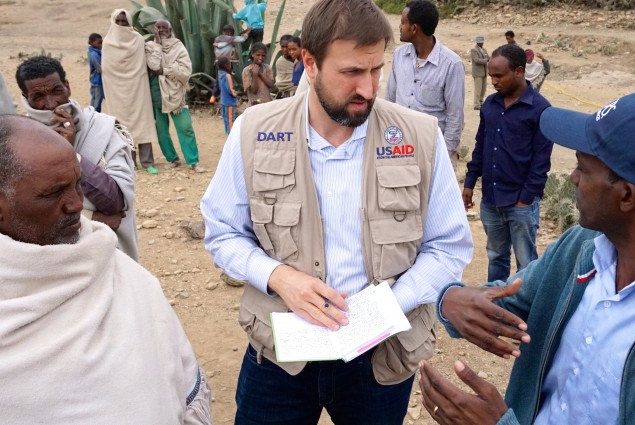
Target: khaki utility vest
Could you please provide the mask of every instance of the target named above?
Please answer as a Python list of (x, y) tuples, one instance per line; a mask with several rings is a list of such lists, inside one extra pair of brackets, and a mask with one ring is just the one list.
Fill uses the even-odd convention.
[[(249, 107), (244, 113), (241, 129), (241, 146), (245, 177), (254, 231), (262, 248), (269, 256), (318, 279), (326, 280), (326, 270), (322, 221), (309, 156), (306, 130), (305, 95)], [(391, 284), (415, 262), (423, 238), (432, 172), (434, 168), (437, 131), (437, 119), (380, 99), (376, 99), (370, 116), (366, 139), (364, 143), (362, 203), (360, 214), (363, 232), (362, 240), (365, 269), (370, 283), (377, 284), (385, 279)], [(385, 384), (399, 383), (412, 376), (420, 360), (431, 357), (435, 341), (434, 328), (436, 317), (433, 303), (419, 306), (407, 314), (413, 330), (400, 333), (378, 345), (372, 357), (374, 374), (378, 382)], [(262, 355), (293, 375), (298, 374), (307, 362), (276, 363), (270, 312), (288, 312), (288, 308), (279, 296), (270, 296), (247, 284), (241, 300), (239, 319), (261, 361)]]

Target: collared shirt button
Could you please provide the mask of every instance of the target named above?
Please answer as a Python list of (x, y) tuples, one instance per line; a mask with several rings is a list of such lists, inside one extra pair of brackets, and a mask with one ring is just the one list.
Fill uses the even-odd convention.
[(504, 110), (502, 113), (501, 111), (501, 115), (504, 115), (505, 114)]
[(327, 192), (327, 197), (332, 197), (332, 192)]
[(497, 130), (497, 132), (500, 132), (501, 131), (499, 127)]
[(579, 373), (579, 367), (578, 369), (577, 367), (573, 369), (573, 373), (576, 377)]
[(319, 261), (315, 261), (314, 264), (316, 267), (319, 267), (320, 264)]
[(497, 147), (493, 147), (495, 148), (492, 150), (496, 151), (497, 149)]
[(496, 186), (496, 182), (493, 182), (493, 185)]
[(567, 410), (567, 406), (568, 407), (566, 403), (565, 404), (564, 402), (560, 404), (560, 407), (562, 411), (563, 411)]
[(593, 341), (593, 340), (592, 336), (587, 336), (585, 339), (585, 341), (587, 345), (591, 345)]
[(611, 306), (611, 302), (607, 300), (605, 301), (604, 302), (604, 306), (605, 308), (609, 308)]

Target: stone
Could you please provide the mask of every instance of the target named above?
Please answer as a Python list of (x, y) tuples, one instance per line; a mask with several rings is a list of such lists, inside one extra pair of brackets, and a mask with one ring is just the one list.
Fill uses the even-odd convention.
[(156, 209), (148, 209), (150, 210), (146, 210), (141, 214), (145, 217), (150, 218), (157, 216), (159, 213), (160, 212)]
[(158, 226), (158, 222), (155, 220), (145, 220), (147, 221), (142, 222), (141, 227), (147, 229), (152, 229), (157, 227)]
[(181, 222), (180, 227), (184, 228), (187, 234), (193, 239), (203, 239), (205, 235), (205, 227), (203, 221), (199, 220), (200, 221), (185, 221)]
[(178, 297), (181, 299), (186, 299), (190, 297), (190, 294), (187, 292), (185, 291), (178, 293)]
[(412, 407), (408, 408), (408, 416), (414, 420), (418, 420), (420, 418), (421, 414), (421, 407), (419, 406), (415, 406), (417, 407)]
[(222, 272), (220, 278), (223, 282), (230, 286), (235, 287), (242, 287), (244, 286), (246, 282), (233, 278)]
[(170, 305), (173, 306), (174, 306), (176, 302), (175, 301), (174, 299), (170, 299), (169, 302)]
[(213, 291), (218, 288), (219, 284), (218, 282), (212, 282), (214, 283), (209, 283), (204, 287), (208, 290)]
[(157, 242), (153, 239), (151, 240), (149, 240), (148, 243), (149, 245), (153, 245)]
[(185, 197), (181, 196), (180, 196), (176, 198), (176, 201), (184, 201), (185, 199)]
[(189, 272), (194, 273), (200, 273), (201, 271), (200, 269), (195, 267), (196, 268), (194, 268)]
[(185, 191), (185, 188), (181, 187), (175, 187), (174, 190), (176, 192), (181, 192)]

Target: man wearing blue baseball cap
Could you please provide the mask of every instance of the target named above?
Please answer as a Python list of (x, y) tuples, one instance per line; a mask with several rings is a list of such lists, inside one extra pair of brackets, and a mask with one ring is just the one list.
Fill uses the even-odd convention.
[[(420, 364), (424, 406), (436, 421), (443, 424), (632, 424), (635, 417), (635, 262), (631, 261), (635, 256), (635, 93), (614, 101), (592, 115), (551, 107), (545, 110), (540, 118), (540, 130), (553, 142), (575, 150), (578, 163), (570, 178), (576, 188), (576, 205), (580, 213), (580, 225), (570, 229), (548, 247), (543, 256), (504, 283), (499, 281), (474, 289), (459, 283), (450, 284), (440, 293), (437, 313), (452, 337), (463, 337), (484, 349), (504, 358), (516, 357), (504, 400), (494, 386), (479, 377), (461, 361), (454, 362), (455, 372), (477, 395), (464, 392), (444, 378), (425, 361)], [(519, 347), (500, 338), (500, 335), (521, 342)]]

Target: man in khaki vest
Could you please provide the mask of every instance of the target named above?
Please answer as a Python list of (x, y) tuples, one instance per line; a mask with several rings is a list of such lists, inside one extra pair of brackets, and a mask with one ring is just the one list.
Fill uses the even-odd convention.
[[(434, 349), (434, 301), (443, 285), (457, 279), (472, 255), (472, 242), (459, 191), (436, 118), (376, 98), (386, 45), (393, 37), (388, 19), (370, 0), (318, 0), (306, 15), (302, 30), (303, 58), (311, 89), (301, 95), (249, 108), (236, 122), (226, 144), (215, 175), (200, 205), (206, 222), (206, 247), (214, 258), (214, 262), (230, 276), (247, 281), (238, 320), (250, 339), (238, 382), (236, 424), (316, 424), (324, 407), (335, 424), (403, 424), (418, 360), (431, 357)], [(348, 363), (332, 361), (277, 363), (269, 313), (292, 311), (312, 323), (336, 331), (346, 324), (347, 297), (383, 280), (388, 281), (399, 304), (411, 323), (412, 330), (396, 335)]]

